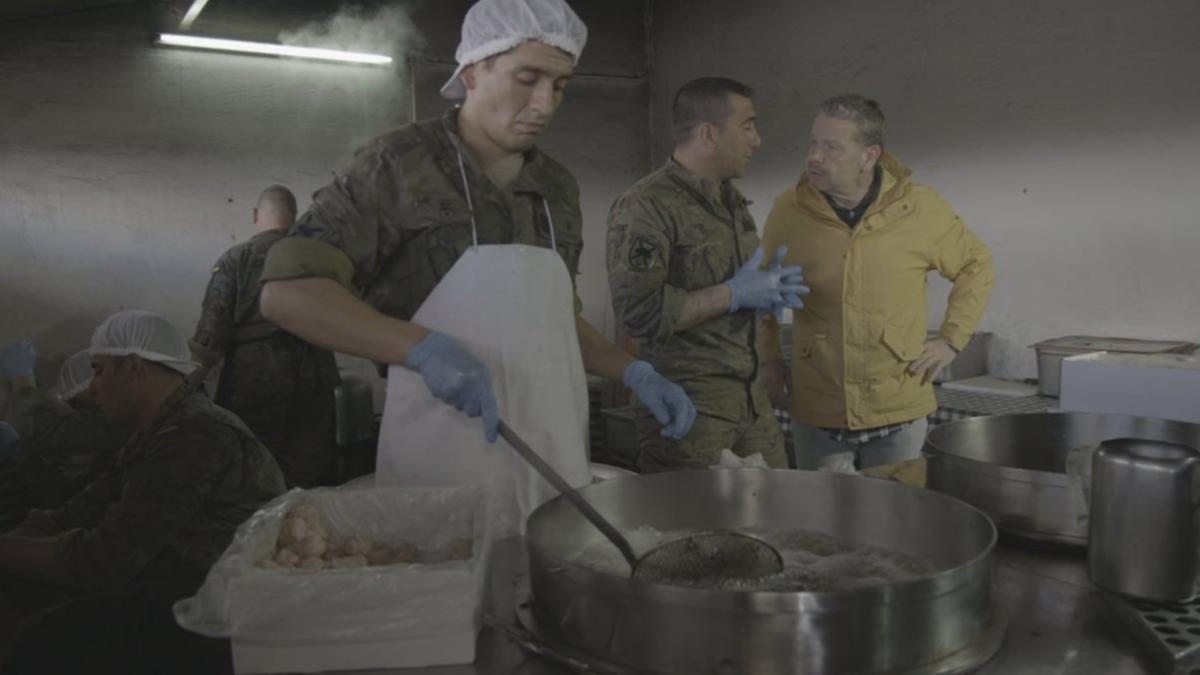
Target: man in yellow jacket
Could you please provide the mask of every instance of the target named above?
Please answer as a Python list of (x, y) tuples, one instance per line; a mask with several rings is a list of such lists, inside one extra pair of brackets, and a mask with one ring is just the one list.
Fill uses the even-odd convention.
[[(806, 168), (797, 185), (777, 197), (764, 230), (763, 249), (787, 245), (786, 265), (801, 265), (811, 291), (804, 311), (793, 315), (791, 378), (783, 361), (777, 322), (767, 317), (762, 336), (763, 369), (774, 403), (782, 406), (790, 398), (797, 468), (849, 471), (916, 458), (923, 443), (929, 414), (938, 406), (930, 383), (968, 342), (983, 313), (996, 275), (988, 248), (932, 188), (912, 182), (910, 170), (884, 150), (885, 120), (877, 102), (847, 93), (823, 101), (811, 129)], [(954, 284), (938, 337), (928, 341), (927, 272), (936, 271)]]

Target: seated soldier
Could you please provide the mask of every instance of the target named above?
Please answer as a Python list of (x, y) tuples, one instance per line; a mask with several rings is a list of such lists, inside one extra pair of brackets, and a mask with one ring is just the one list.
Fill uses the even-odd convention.
[(57, 386), (50, 392), (40, 391), (33, 376), (34, 348), (27, 342), (17, 342), (0, 352), (0, 369), (12, 382), (9, 419), (20, 438), (20, 451), (0, 454), (0, 460), (9, 460), (0, 470), (0, 488), (8, 498), (0, 506), (0, 527), (9, 527), (24, 518), (31, 508), (53, 508), (59, 506), (93, 479), (111, 467), (117, 452), (133, 431), (128, 425), (111, 422), (102, 412), (90, 391), (91, 371), (90, 352), (84, 349), (68, 358), (60, 368)]
[[(185, 376), (195, 368), (185, 341), (165, 319), (149, 311), (123, 311), (106, 319), (92, 337), (93, 392), (108, 419), (131, 426), (134, 432), (117, 456), (116, 465), (57, 510), (34, 510), (16, 531), (0, 538), (0, 588), (7, 592), (7, 616), (14, 616), (14, 603), (26, 615), (6, 665), (4, 673), (114, 672), (131, 673), (223, 672), (230, 668), (227, 644), (185, 632), (174, 623), (171, 604), (194, 593), (240, 523), (284, 489), (282, 474), (272, 457), (240, 420), (185, 384)], [(56, 592), (58, 603), (47, 606), (47, 597), (29, 598), (31, 585)]]

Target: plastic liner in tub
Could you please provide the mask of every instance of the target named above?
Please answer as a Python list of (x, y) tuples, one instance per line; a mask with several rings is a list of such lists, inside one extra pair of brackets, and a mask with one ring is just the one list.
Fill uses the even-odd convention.
[[(232, 638), (235, 670), (242, 672), (297, 672), (394, 667), (411, 667), (472, 662), (481, 612), (487, 553), (480, 491), (471, 487), (388, 487), (294, 490), (270, 502), (242, 524), (194, 597), (177, 602), (174, 609), (177, 622), (184, 628), (207, 636)], [(357, 537), (372, 544), (417, 552), (416, 563), (396, 563), (332, 569), (265, 569), (260, 563), (273, 556), (280, 531), (290, 511), (304, 503), (315, 505), (323, 518), (330, 543)], [(463, 542), (471, 542), (470, 558), (453, 560), (464, 555)]]

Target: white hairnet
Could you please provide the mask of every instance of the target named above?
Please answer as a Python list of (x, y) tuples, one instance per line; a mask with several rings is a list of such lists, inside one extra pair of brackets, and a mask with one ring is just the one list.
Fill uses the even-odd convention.
[(456, 51), (457, 70), (440, 90), (444, 97), (452, 99), (465, 98), (466, 91), (460, 77), (466, 67), (494, 55), (506, 52), (528, 41), (539, 41), (570, 53), (578, 61), (587, 39), (587, 27), (564, 0), (481, 0), (470, 8), (463, 22), (461, 40)]
[(91, 356), (90, 350), (85, 349), (75, 353), (66, 360), (60, 368), (55, 393), (64, 401), (71, 399), (88, 388), (92, 379)]
[(125, 310), (109, 317), (97, 328), (92, 337), (90, 353), (94, 355), (106, 355), (121, 356), (133, 354), (150, 361), (156, 362), (187, 375), (200, 366), (192, 361), (187, 342), (175, 328), (163, 317), (153, 312), (140, 310)]

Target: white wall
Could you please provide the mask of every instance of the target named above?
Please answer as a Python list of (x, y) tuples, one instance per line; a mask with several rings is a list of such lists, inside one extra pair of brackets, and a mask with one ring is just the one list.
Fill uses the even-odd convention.
[[(913, 169), (916, 180), (935, 186), (994, 251), (999, 279), (981, 329), (994, 331), (992, 371), (1011, 378), (1035, 376), (1033, 341), (1070, 334), (1200, 339), (1200, 171), (1195, 160), (1200, 151), (1200, 5), (1190, 0), (1020, 2), (933, 0), (806, 2), (760, 0), (735, 6), (718, 0), (655, 0), (652, 29), (656, 152), (664, 153), (671, 94), (685, 80), (704, 75), (727, 75), (755, 85), (764, 144), (742, 186), (761, 225), (775, 196), (794, 182), (802, 169), (808, 127), (817, 103), (829, 95), (853, 90), (879, 100), (889, 121), (890, 149)], [(931, 285), (931, 327), (939, 324), (949, 286), (936, 277)]]
[(40, 353), (40, 373), (51, 378), (59, 358), (85, 346), (91, 331), (106, 315), (123, 308), (146, 308), (161, 312), (187, 333), (193, 329), (213, 261), (231, 244), (253, 235), (250, 211), (261, 188), (277, 182), (291, 187), (302, 204), (371, 135), (407, 120), (406, 85), (397, 69), (353, 67), (157, 48), (151, 46), (140, 9), (87, 15), (87, 19), (24, 22), (0, 26), (0, 192), (0, 343), (31, 338)]
[[(97, 322), (122, 307), (158, 310), (189, 334), (193, 329), (213, 261), (231, 244), (251, 236), (250, 211), (260, 189), (276, 181), (292, 188), (305, 209), (312, 192), (324, 184), (362, 142), (412, 118), (414, 108), (436, 115), (450, 104), (436, 96), (436, 87), (413, 87), (405, 67), (371, 68), (158, 48), (151, 46), (145, 7), (137, 6), (63, 18), (0, 24), (0, 343), (31, 338), (39, 352), (39, 376), (52, 379), (62, 358), (85, 345)], [(587, 317), (603, 329), (613, 330), (604, 259), (605, 215), (614, 196), (646, 171), (648, 108), (640, 1), (627, 3), (621, 19), (598, 20), (582, 64), (592, 70), (570, 86), (566, 105), (547, 136), (545, 149), (576, 171), (584, 195), (585, 247), (580, 287)], [(429, 53), (447, 59), (453, 52), (465, 2), (426, 5), (416, 24), (430, 39)], [(607, 5), (595, 1), (580, 8), (594, 14)]]

